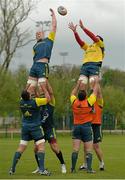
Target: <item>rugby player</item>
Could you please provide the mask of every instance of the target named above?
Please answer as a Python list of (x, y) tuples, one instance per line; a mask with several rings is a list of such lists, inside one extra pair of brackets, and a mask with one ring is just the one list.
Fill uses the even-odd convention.
[(21, 137), (20, 143), (18, 148), (14, 155), (12, 165), (10, 170), (9, 173), (11, 175), (15, 173), (17, 163), (19, 160), (21, 156), (27, 147), (28, 141), (33, 140), (34, 140), (38, 150), (36, 154), (38, 158), (39, 164), (39, 174), (49, 176), (50, 174), (50, 172), (45, 169), (44, 166), (45, 147), (45, 140), (40, 127), (41, 124), (40, 119), (41, 121), (40, 107), (41, 105), (45, 105), (48, 103), (48, 99), (46, 98), (39, 98), (31, 99), (30, 93), (28, 91), (24, 90), (21, 95), (20, 106), (21, 111), (23, 116), (22, 118), (22, 122)]
[(88, 84), (88, 79), (89, 81), (90, 87), (92, 82), (99, 79), (100, 71), (102, 64), (102, 63), (104, 56), (104, 45), (103, 38), (101, 36), (97, 35), (95, 35), (89, 30), (84, 26), (82, 20), (80, 20), (79, 23), (79, 25), (84, 32), (86, 34), (93, 40), (93, 44), (90, 44), (90, 45), (82, 40), (81, 39), (77, 31), (77, 25), (75, 25), (71, 22), (69, 23), (69, 27), (73, 32), (76, 40), (80, 46), (85, 52), (83, 59), (83, 64), (80, 71), (80, 75), (79, 80), (81, 83), (80, 88), (82, 89), (86, 89), (86, 85)]
[[(51, 101), (47, 103), (47, 105), (42, 106), (41, 109), (41, 124), (43, 129), (44, 135), (45, 140), (49, 143), (52, 150), (56, 155), (60, 162), (61, 166), (61, 171), (62, 173), (66, 173), (66, 166), (64, 160), (63, 155), (58, 145), (56, 137), (54, 121), (53, 120), (53, 116), (55, 105), (55, 99), (53, 94), (52, 89), (49, 83), (47, 81), (47, 87), (48, 91), (51, 96)], [(38, 167), (35, 171), (31, 172), (34, 173), (40, 172), (39, 171), (39, 164), (37, 155), (36, 155), (38, 150), (36, 145), (34, 151), (35, 152), (35, 156)]]
[[(87, 99), (86, 95), (86, 91), (84, 90), (80, 90), (79, 89), (80, 86), (80, 81), (78, 81), (76, 86), (75, 87), (72, 91), (70, 99), (72, 107), (73, 115), (73, 122), (74, 126), (72, 135), (73, 143), (73, 151), (71, 156), (72, 162), (71, 171), (72, 173), (75, 172), (75, 168), (78, 156), (79, 148), (80, 150), (80, 144), (82, 140), (86, 153), (87, 171), (89, 173), (94, 173), (96, 172), (92, 170), (92, 157), (93, 141), (91, 125), (92, 117), (92, 107), (96, 100), (98, 89), (98, 82), (96, 82), (93, 89), (93, 92)], [(78, 92), (78, 97), (77, 99), (77, 92)]]
[[(97, 99), (95, 103), (94, 102), (94, 107), (93, 118), (92, 122), (93, 138), (93, 147), (96, 153), (97, 157), (98, 158), (100, 163), (99, 164), (99, 168), (102, 172), (104, 170), (104, 166), (103, 153), (99, 144), (102, 140), (101, 126), (102, 122), (102, 115), (103, 103), (103, 99), (102, 94), (100, 89), (100, 85), (99, 88)], [(86, 169), (87, 167), (86, 161), (85, 160), (85, 156), (86, 152), (84, 152), (84, 161), (83, 165), (81, 165), (79, 169), (82, 170)]]
[(37, 86), (37, 82), (42, 92), (43, 91), (45, 95), (46, 93), (46, 98), (47, 96), (49, 100), (50, 98), (50, 96), (47, 90), (46, 86), (46, 82), (48, 78), (49, 70), (49, 64), (52, 51), (53, 45), (54, 42), (57, 25), (56, 17), (54, 12), (53, 9), (50, 9), (52, 18), (52, 28), (47, 38), (44, 37), (44, 32), (40, 27), (37, 31), (36, 34), (36, 38), (37, 42), (33, 47), (34, 56), (33, 59), (33, 64), (30, 70), (29, 77), (27, 82), (27, 86), (26, 88), (35, 98), (35, 87)]

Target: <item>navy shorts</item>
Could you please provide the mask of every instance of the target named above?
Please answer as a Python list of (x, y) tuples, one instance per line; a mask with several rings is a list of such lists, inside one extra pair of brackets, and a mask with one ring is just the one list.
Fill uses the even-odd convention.
[(49, 68), (48, 63), (38, 62), (34, 62), (34, 63), (31, 68), (30, 71), (29, 76), (37, 78), (41, 78), (44, 77), (48, 78), (49, 72)]
[(102, 141), (102, 137), (101, 126), (100, 124), (92, 124), (93, 136), (93, 143), (97, 143)]
[(44, 135), (44, 139), (50, 143), (52, 139), (56, 139), (56, 135), (55, 128), (43, 128)]
[(32, 127), (28, 126), (30, 127), (26, 126), (23, 126), (21, 132), (21, 139), (25, 141), (28, 141), (32, 140), (37, 141), (44, 138), (44, 135), (43, 134), (40, 126)]
[(72, 134), (72, 138), (74, 139), (78, 139), (83, 141), (84, 142), (88, 142), (93, 140), (92, 132), (91, 123), (89, 122), (87, 123), (78, 125), (74, 125), (73, 131)]
[(96, 63), (91, 62), (90, 63), (86, 63), (82, 65), (80, 72), (80, 75), (86, 75), (84, 76), (89, 77), (95, 75), (99, 76), (100, 75), (101, 63), (101, 62), (98, 63), (94, 62)]

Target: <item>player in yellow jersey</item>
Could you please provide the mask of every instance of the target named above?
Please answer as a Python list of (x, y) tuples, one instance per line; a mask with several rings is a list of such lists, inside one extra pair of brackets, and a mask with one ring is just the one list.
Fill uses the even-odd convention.
[(77, 25), (75, 25), (71, 22), (70, 24), (69, 22), (69, 27), (73, 32), (76, 39), (76, 40), (80, 46), (85, 52), (84, 54), (83, 61), (82, 59), (83, 64), (81, 68), (79, 80), (81, 81), (82, 87), (84, 89), (85, 89), (89, 79), (89, 81), (90, 87), (92, 82), (96, 79), (98, 80), (99, 78), (100, 70), (104, 56), (104, 45), (103, 38), (98, 35), (97, 36), (95, 35), (86, 28), (83, 24), (82, 20), (80, 20), (79, 23), (79, 25), (84, 32), (86, 34), (93, 40), (93, 44), (90, 44), (90, 45), (82, 40), (80, 38), (78, 34), (76, 28), (77, 30)]

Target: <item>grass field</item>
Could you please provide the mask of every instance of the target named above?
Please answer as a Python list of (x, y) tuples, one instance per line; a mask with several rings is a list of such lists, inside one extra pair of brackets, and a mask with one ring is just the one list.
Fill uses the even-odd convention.
[(8, 175), (8, 171), (11, 165), (12, 158), (15, 151), (17, 147), (19, 142), (19, 138), (9, 139), (10, 138), (3, 139), (5, 138), (1, 138), (0, 143), (0, 179), (54, 179), (106, 179), (116, 179), (125, 178), (125, 135), (104, 135), (103, 138), (103, 142), (101, 145), (102, 148), (104, 153), (105, 167), (105, 171), (104, 172), (100, 172), (98, 168), (98, 161), (95, 154), (94, 153), (93, 165), (93, 169), (96, 170), (96, 174), (88, 174), (84, 171), (79, 171), (78, 169), (82, 162), (83, 153), (82, 152), (82, 145), (80, 150), (76, 168), (76, 173), (72, 174), (70, 172), (71, 158), (72, 146), (72, 142), (71, 137), (72, 136), (63, 134), (64, 135), (58, 135), (58, 142), (62, 151), (63, 152), (67, 167), (67, 174), (61, 174), (60, 165), (56, 157), (50, 149), (47, 143), (46, 144), (46, 159), (45, 163), (47, 168), (53, 173), (50, 177), (30, 174), (36, 168), (36, 164), (34, 159), (33, 148), (33, 142), (30, 142), (28, 147), (26, 151), (24, 153), (17, 166), (17, 168), (16, 173), (12, 176)]

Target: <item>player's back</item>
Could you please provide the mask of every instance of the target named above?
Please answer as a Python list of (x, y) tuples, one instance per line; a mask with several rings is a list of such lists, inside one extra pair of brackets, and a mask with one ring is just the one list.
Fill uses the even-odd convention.
[(40, 125), (40, 117), (41, 119), (40, 113), (40, 109), (37, 105), (35, 99), (30, 99), (32, 100), (24, 101), (22, 98), (20, 102), (20, 107), (23, 117), (22, 116), (22, 121), (23, 125), (28, 125), (35, 126)]

